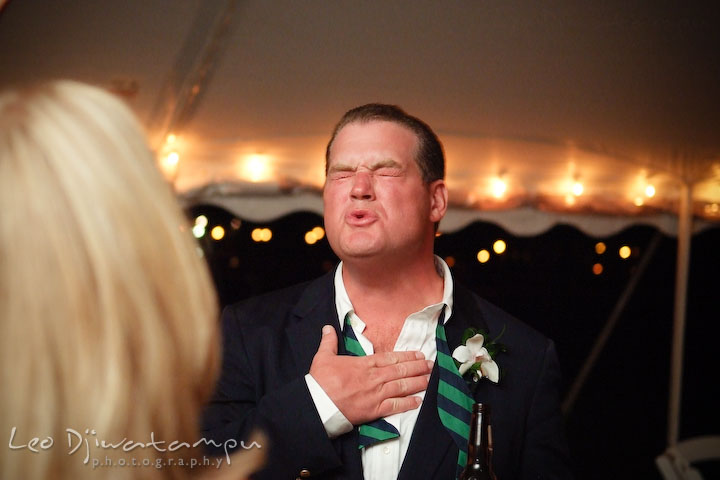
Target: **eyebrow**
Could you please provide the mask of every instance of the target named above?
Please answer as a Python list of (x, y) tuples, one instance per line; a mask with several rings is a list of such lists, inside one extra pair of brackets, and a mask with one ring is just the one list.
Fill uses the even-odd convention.
[[(401, 168), (401, 165), (393, 159), (386, 159), (380, 160), (369, 165), (368, 170), (375, 171), (381, 168)], [(339, 163), (329, 167), (328, 172), (341, 171), (356, 171), (358, 166), (352, 166), (345, 164)]]

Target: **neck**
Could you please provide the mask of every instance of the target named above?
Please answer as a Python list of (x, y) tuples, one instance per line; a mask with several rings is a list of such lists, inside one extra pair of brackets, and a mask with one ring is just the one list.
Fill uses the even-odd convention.
[(381, 323), (385, 326), (393, 325), (401, 327), (407, 316), (422, 309), (426, 306), (442, 300), (444, 283), (443, 279), (436, 269), (433, 255), (429, 254), (422, 258), (401, 265), (384, 263), (373, 265), (366, 261), (343, 261), (343, 281), (356, 313), (369, 327)]

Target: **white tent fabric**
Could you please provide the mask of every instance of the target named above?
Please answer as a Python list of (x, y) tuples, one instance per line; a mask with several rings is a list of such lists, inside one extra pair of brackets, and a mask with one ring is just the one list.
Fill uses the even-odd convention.
[[(76, 0), (63, 3), (26, 0), (8, 2), (0, 16), (0, 86), (62, 76), (104, 85), (124, 96), (143, 119), (169, 177), (187, 202), (202, 200), (229, 206), (238, 214), (247, 215), (250, 202), (252, 215), (268, 217), (289, 212), (309, 202), (318, 211), (317, 199), (309, 198), (323, 183), (323, 150), (333, 124), (346, 108), (371, 101), (397, 103), (435, 127), (446, 147), (453, 210), (442, 228), (455, 229), (474, 219), (489, 218), (516, 233), (532, 234), (557, 221), (574, 223), (593, 235), (609, 234), (632, 222), (650, 223), (669, 233), (676, 232), (676, 214), (682, 184), (693, 185), (693, 215), (711, 222), (720, 221), (720, 58), (711, 46), (720, 44), (715, 12), (708, 7), (661, 2), (648, 6), (640, 2), (521, 2), (465, 1), (323, 2), (214, 0), (99, 2)], [(259, 192), (265, 202), (251, 202)]]
[[(452, 230), (479, 219), (496, 222), (515, 234), (534, 235), (557, 223), (570, 223), (595, 236), (609, 235), (633, 223), (648, 223), (679, 237), (673, 375), (680, 378), (689, 241), (692, 230), (720, 222), (720, 87), (720, 13), (711, 2), (575, 1), (467, 0), (440, 2), (429, 0), (364, 1), (224, 0), (128, 0), (123, 2), (11, 0), (0, 7), (0, 87), (56, 77), (72, 78), (101, 85), (125, 97), (144, 122), (164, 170), (186, 204), (212, 203), (253, 220), (273, 218), (299, 209), (320, 212), (324, 145), (335, 121), (350, 107), (374, 101), (398, 104), (428, 122), (443, 140), (448, 158), (447, 179), (453, 207), (440, 228)], [(675, 383), (672, 394), (668, 443), (676, 442), (680, 387)]]

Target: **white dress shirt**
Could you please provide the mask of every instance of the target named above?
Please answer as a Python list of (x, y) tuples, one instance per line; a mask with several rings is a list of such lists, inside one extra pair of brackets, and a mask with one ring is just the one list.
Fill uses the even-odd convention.
[[(444, 324), (451, 315), (453, 284), (449, 268), (443, 260), (435, 256), (436, 267), (443, 276), (444, 284), (443, 297), (441, 302), (428, 306), (406, 318), (393, 350), (398, 351), (422, 351), (426, 359), (434, 361), (437, 353), (436, 344), (436, 330), (437, 322), (444, 305), (445, 307)], [(362, 450), (362, 459), (364, 478), (368, 480), (397, 478), (420, 410), (419, 408), (386, 417), (384, 419), (397, 428), (400, 434), (398, 438), (383, 441)], [(341, 412), (311, 375), (307, 374), (305, 378), (312, 397), (321, 419), (330, 438), (334, 438), (352, 430), (353, 426)], [(344, 329), (344, 319), (350, 312), (350, 322), (356, 337), (367, 355), (374, 354), (374, 348), (371, 342), (363, 335), (366, 325), (355, 313), (342, 279), (342, 261), (335, 272), (335, 301), (341, 331)], [(425, 391), (415, 394), (424, 399)]]

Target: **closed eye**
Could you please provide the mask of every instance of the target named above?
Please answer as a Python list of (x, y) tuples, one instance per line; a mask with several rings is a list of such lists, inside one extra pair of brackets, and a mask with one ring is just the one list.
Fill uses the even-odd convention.
[(392, 167), (383, 167), (376, 170), (374, 174), (378, 176), (391, 177), (396, 177), (401, 175), (402, 171), (400, 168)]
[(337, 170), (330, 172), (328, 176), (330, 180), (340, 180), (349, 178), (353, 176), (355, 172), (354, 171), (346, 170)]

